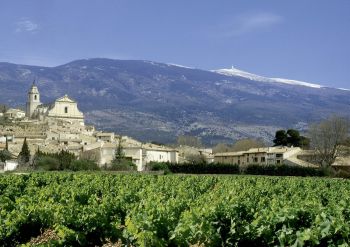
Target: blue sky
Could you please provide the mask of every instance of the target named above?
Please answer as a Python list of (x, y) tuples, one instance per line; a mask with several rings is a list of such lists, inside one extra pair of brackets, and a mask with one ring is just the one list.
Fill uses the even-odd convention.
[(240, 69), (265, 76), (301, 80), (334, 87), (350, 88), (350, 0), (293, 0), (288, 1), (274, 0), (238, 0), (222, 0), (218, 1), (200, 0), (69, 0), (11, 0), (0, 2), (0, 61), (37, 65), (56, 66), (76, 59), (98, 57), (103, 57), (119, 59), (140, 59), (179, 64), (204, 69), (214, 69), (234, 66)]

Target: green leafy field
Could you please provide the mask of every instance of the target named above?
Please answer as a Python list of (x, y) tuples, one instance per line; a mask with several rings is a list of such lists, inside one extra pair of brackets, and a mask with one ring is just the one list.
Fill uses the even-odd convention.
[(19, 244), (29, 245), (30, 240), (39, 236), (48, 230), (54, 232), (54, 237), (46, 239), (43, 243), (52, 246), (64, 246), (79, 245), (98, 246), (104, 244), (108, 240), (134, 246), (188, 246), (192, 244), (201, 244), (207, 246), (347, 246), (350, 239), (350, 180), (311, 178), (240, 176), (166, 176), (144, 175), (122, 175), (106, 173), (65, 173), (35, 173), (28, 175), (0, 175), (0, 246), (13, 246)]

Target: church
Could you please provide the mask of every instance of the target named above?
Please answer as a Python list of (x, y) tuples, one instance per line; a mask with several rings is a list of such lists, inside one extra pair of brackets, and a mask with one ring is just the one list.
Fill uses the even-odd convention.
[(28, 93), (28, 97), (26, 105), (26, 117), (29, 119), (35, 119), (43, 121), (45, 120), (56, 119), (65, 120), (71, 122), (78, 122), (80, 125), (84, 126), (84, 116), (82, 112), (78, 110), (77, 102), (72, 99), (66, 95), (57, 99), (53, 102), (48, 104), (42, 104), (40, 100), (40, 94), (38, 88), (35, 84), (34, 81)]

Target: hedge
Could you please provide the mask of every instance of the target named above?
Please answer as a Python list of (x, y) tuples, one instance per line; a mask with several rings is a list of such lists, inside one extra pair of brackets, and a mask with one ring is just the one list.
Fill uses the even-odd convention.
[(186, 163), (178, 164), (163, 162), (152, 162), (147, 165), (147, 170), (152, 171), (164, 171), (164, 173), (177, 173), (200, 174), (236, 174), (259, 175), (284, 176), (325, 176), (328, 174), (324, 170), (316, 168), (295, 166), (283, 165), (249, 165), (245, 167), (240, 167), (237, 165), (218, 163)]

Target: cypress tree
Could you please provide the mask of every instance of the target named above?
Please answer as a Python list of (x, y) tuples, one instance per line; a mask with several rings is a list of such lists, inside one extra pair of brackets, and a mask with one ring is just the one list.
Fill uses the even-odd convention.
[(28, 163), (30, 159), (30, 153), (29, 148), (27, 143), (26, 138), (25, 138), (23, 143), (21, 151), (18, 156), (20, 161), (24, 163)]
[(119, 163), (117, 164), (121, 163), (124, 158), (124, 155), (122, 143), (122, 138), (120, 135), (118, 138), (118, 144), (116, 148), (115, 155), (113, 162), (114, 163)]
[(8, 138), (6, 134), (5, 138), (6, 136), (6, 143), (5, 150), (9, 151), (8, 150)]

